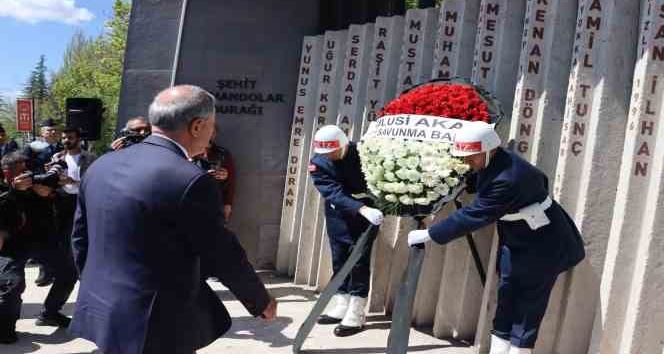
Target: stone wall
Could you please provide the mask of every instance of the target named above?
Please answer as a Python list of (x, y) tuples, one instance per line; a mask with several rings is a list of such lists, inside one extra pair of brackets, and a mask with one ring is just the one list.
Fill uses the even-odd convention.
[[(232, 153), (236, 168), (236, 193), (230, 227), (236, 233), (255, 265), (261, 268), (275, 267), (280, 233), (293, 231), (294, 227), (281, 225), (281, 214), (285, 181), (286, 168), (292, 169), (294, 163), (289, 159), (289, 146), (302, 143), (302, 149), (295, 145), (290, 150), (300, 160), (307, 160), (306, 138), (310, 132), (311, 95), (301, 96), (295, 90), (316, 90), (315, 80), (321, 50), (315, 40), (307, 41), (316, 48), (301, 47), (303, 35), (317, 35), (319, 24), (319, 5), (317, 1), (303, 0), (282, 0), (277, 3), (266, 0), (229, 0), (221, 1), (199, 0), (134, 0), (132, 8), (119, 113), (121, 123), (136, 115), (147, 115), (148, 105), (157, 92), (173, 84), (193, 84), (201, 86), (217, 96), (218, 142)], [(301, 55), (314, 51), (316, 59), (300, 68)], [(302, 179), (297, 171), (288, 178)], [(285, 194), (294, 202), (301, 199)], [(297, 117), (306, 118), (306, 123), (297, 121)], [(302, 74), (298, 78), (298, 70), (309, 70)], [(301, 110), (292, 111), (296, 103)], [(294, 112), (296, 120), (291, 130)], [(292, 133), (299, 137), (289, 139)]]

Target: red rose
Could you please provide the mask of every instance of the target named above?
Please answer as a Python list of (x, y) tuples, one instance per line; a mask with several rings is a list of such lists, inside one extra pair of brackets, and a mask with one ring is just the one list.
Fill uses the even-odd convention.
[(437, 116), (466, 120), (481, 121), (490, 122), (490, 115), (486, 104), (472, 86), (457, 84), (427, 84), (416, 88), (398, 97), (385, 106), (379, 114), (380, 116), (400, 114), (413, 114)]

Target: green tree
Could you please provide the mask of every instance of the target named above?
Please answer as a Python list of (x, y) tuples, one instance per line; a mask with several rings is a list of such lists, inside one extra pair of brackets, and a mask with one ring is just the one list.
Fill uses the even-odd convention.
[(97, 38), (87, 38), (83, 33), (79, 32), (73, 35), (64, 55), (63, 65), (52, 77), (50, 109), (61, 119), (65, 116), (65, 103), (67, 97), (83, 97), (98, 98), (103, 101), (105, 109), (102, 126), (102, 136), (100, 140), (93, 143), (93, 149), (100, 154), (110, 144), (117, 120), (117, 116), (124, 58), (131, 6), (129, 2), (116, 0), (113, 6), (113, 16), (106, 23), (106, 31)]
[[(420, 3), (420, 1), (418, 0), (405, 0), (406, 5), (406, 9), (414, 9), (419, 7)], [(436, 0), (435, 2), (436, 6), (440, 6), (443, 1), (444, 0)]]
[(2, 125), (6, 131), (7, 135), (12, 138), (19, 140), (21, 134), (16, 131), (15, 110), (14, 104), (4, 97), (0, 95), (0, 125)]
[(23, 90), (23, 95), (34, 99), (36, 107), (36, 118), (38, 122), (47, 117), (44, 107), (49, 96), (49, 86), (46, 77), (47, 71), (45, 55), (41, 55), (35, 67), (30, 74), (29, 78)]

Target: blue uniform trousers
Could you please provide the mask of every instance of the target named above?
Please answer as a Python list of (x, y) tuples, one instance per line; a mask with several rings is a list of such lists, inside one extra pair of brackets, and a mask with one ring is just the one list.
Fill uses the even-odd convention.
[[(338, 291), (340, 293), (347, 293), (352, 296), (367, 297), (370, 289), (370, 271), (371, 253), (373, 242), (369, 242), (361, 258), (353, 268), (351, 272), (344, 281)], [(353, 249), (354, 243), (348, 243), (347, 240), (339, 239), (332, 237), (328, 237), (331, 249), (333, 270), (335, 275), (343, 266)], [(361, 236), (356, 234), (355, 240)], [(370, 226), (366, 222), (367, 227)]]
[(559, 273), (555, 271), (544, 273), (534, 272), (530, 274), (515, 274), (512, 268), (511, 252), (508, 247), (502, 245), (501, 250), (499, 267), (500, 275), (497, 298), (497, 306), (495, 314), (493, 334), (503, 339), (510, 341), (512, 345), (522, 348), (533, 348), (538, 335), (539, 327), (546, 310), (551, 293)]
[[(353, 296), (366, 297), (369, 295), (369, 286), (371, 275), (371, 248), (374, 246), (372, 241), (367, 246), (360, 259), (341, 285), (338, 292), (344, 294), (349, 294)], [(353, 250), (355, 242), (350, 242), (348, 237), (333, 237), (328, 237), (330, 244), (330, 248), (332, 255), (332, 269), (335, 275), (341, 269)], [(359, 224), (364, 227), (363, 231), (367, 229), (370, 225), (365, 219), (360, 216), (354, 221), (360, 221), (352, 224)], [(351, 238), (355, 241), (362, 235), (352, 231)]]

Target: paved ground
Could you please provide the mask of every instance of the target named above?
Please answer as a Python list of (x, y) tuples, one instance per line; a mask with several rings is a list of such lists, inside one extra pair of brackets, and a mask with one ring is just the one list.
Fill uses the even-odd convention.
[[(279, 318), (273, 322), (266, 323), (261, 320), (252, 318), (232, 295), (218, 283), (212, 284), (234, 318), (234, 323), (231, 331), (211, 345), (198, 351), (199, 354), (233, 353), (238, 354), (291, 353), (291, 344), (299, 325), (312, 307), (316, 297), (314, 293), (266, 273), (261, 275), (279, 301)], [(18, 324), (20, 340), (15, 345), (7, 346), (0, 345), (0, 354), (90, 354), (95, 352), (95, 345), (85, 340), (70, 338), (65, 331), (51, 327), (35, 327), (34, 321), (48, 288), (39, 288), (34, 285), (36, 274), (36, 268), (28, 268), (27, 273), (28, 287), (24, 295), (24, 302), (22, 318)], [(384, 353), (389, 327), (388, 319), (381, 315), (370, 315), (366, 331), (353, 337), (337, 338), (332, 335), (332, 326), (316, 326), (304, 347), (304, 353), (329, 354), (361, 354)], [(408, 352), (428, 354), (471, 354), (471, 349), (459, 343), (454, 344), (434, 338), (424, 331), (412, 329), (411, 334), (411, 345)], [(65, 308), (65, 313), (71, 315), (75, 293)]]

